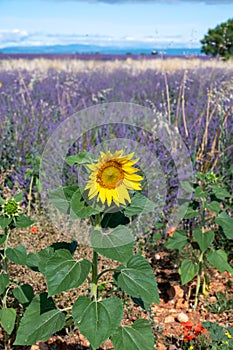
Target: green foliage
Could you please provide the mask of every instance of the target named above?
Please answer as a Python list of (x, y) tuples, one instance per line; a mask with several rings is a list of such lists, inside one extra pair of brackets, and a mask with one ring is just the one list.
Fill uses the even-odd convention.
[(220, 291), (216, 293), (216, 302), (210, 303), (212, 304), (207, 305), (207, 310), (212, 313), (215, 313), (220, 314), (226, 311), (228, 311), (233, 310), (233, 298), (227, 298), (227, 294), (224, 294)]
[(3, 294), (4, 293), (6, 288), (9, 284), (9, 277), (7, 273), (1, 273), (0, 276), (0, 294)]
[(123, 312), (123, 304), (119, 299), (115, 297), (111, 297), (102, 301), (91, 301), (88, 297), (80, 296), (74, 304), (72, 312), (75, 324), (79, 327), (80, 331), (87, 337), (91, 344), (94, 348), (98, 348), (101, 343), (111, 336), (118, 326), (122, 318)]
[(146, 259), (141, 256), (134, 255), (130, 258), (126, 266), (121, 266), (117, 268), (114, 277), (119, 287), (131, 296), (142, 299), (146, 308), (153, 302), (159, 303), (159, 298), (157, 284), (154, 276), (150, 266)]
[[(6, 249), (4, 255), (7, 261), (26, 266), (35, 271), (42, 273), (46, 279), (48, 292), (36, 295), (30, 285), (24, 284), (14, 288), (13, 295), (22, 306), (24, 312), (19, 324), (14, 345), (34, 345), (38, 340), (45, 341), (54, 333), (63, 328), (65, 324), (65, 314), (70, 308), (63, 310), (57, 308), (51, 296), (59, 294), (71, 289), (75, 289), (82, 285), (87, 279), (90, 284), (90, 293), (86, 296), (79, 296), (72, 308), (72, 317), (75, 324), (83, 335), (90, 341), (93, 350), (97, 348), (102, 342), (111, 336), (116, 349), (153, 349), (154, 339), (148, 321), (138, 320), (130, 327), (119, 327), (123, 314), (123, 303), (117, 295), (101, 300), (97, 294), (104, 284), (100, 279), (107, 272), (111, 271), (119, 288), (130, 295), (135, 302), (147, 310), (152, 302), (159, 302), (159, 297), (157, 283), (151, 267), (147, 260), (141, 256), (133, 254), (134, 237), (127, 225), (135, 216), (155, 209), (152, 202), (143, 195), (132, 193), (132, 202), (127, 206), (121, 206), (116, 213), (106, 212), (103, 205), (90, 206), (84, 196), (85, 191), (77, 186), (66, 186), (49, 192), (50, 202), (70, 220), (89, 219), (89, 225), (94, 227), (90, 235), (90, 242), (93, 249), (93, 262), (85, 259), (77, 260), (73, 257), (77, 246), (77, 242), (56, 242), (36, 253), (27, 253), (25, 247), (21, 245), (13, 248), (7, 248), (7, 234), (0, 237)], [(85, 171), (89, 172), (88, 163), (93, 162), (93, 156), (85, 151), (76, 156), (70, 156), (65, 160), (68, 165), (84, 167)], [(29, 219), (20, 214), (16, 217), (2, 220), (2, 225), (10, 228), (23, 227), (30, 223)], [(116, 268), (103, 270), (98, 275), (98, 253), (122, 264)], [(3, 294), (9, 283), (8, 276), (5, 272), (0, 279), (0, 287)], [(6, 324), (7, 332), (12, 331), (15, 321), (12, 317), (10, 327)], [(71, 320), (71, 314), (66, 316)], [(119, 333), (119, 337), (115, 336)]]
[(187, 243), (188, 243), (188, 239), (184, 230), (177, 230), (173, 233), (175, 234), (166, 242), (165, 247), (168, 249), (175, 249), (182, 250)]
[(123, 226), (118, 226), (108, 234), (103, 233), (101, 230), (94, 230), (90, 236), (91, 244), (94, 250), (102, 255), (122, 263), (126, 263), (132, 255), (132, 252), (134, 244), (135, 243), (134, 238), (129, 229)]
[(33, 288), (28, 284), (24, 284), (17, 287), (13, 290), (13, 294), (14, 296), (19, 302), (21, 304), (25, 307), (29, 305), (32, 300), (34, 296)]
[(210, 332), (210, 334), (212, 341), (219, 345), (222, 343), (224, 343), (228, 345), (227, 349), (231, 349), (233, 346), (233, 327), (228, 327), (224, 328), (215, 323), (211, 322), (203, 322), (203, 326)]
[(0, 311), (0, 316), (1, 324), (3, 328), (9, 335), (11, 334), (13, 330), (15, 325), (16, 315), (16, 310), (12, 308), (2, 308)]
[(198, 267), (199, 268), (197, 263), (195, 264), (190, 261), (187, 259), (186, 259), (182, 261), (180, 268), (181, 281), (183, 285), (187, 283), (193, 279), (196, 275), (198, 271)]
[(151, 331), (150, 325), (148, 321), (144, 319), (137, 319), (132, 326), (125, 326), (119, 327), (115, 333), (110, 337), (116, 350), (136, 350), (134, 349), (143, 350), (154, 350), (154, 337)]
[(230, 271), (228, 272), (233, 273), (233, 268), (229, 265), (228, 260), (227, 253), (224, 251), (220, 249), (219, 250), (213, 251), (209, 250), (207, 253), (207, 259), (210, 264), (217, 269), (222, 273), (225, 271)]
[[(190, 258), (182, 261), (179, 271), (181, 278), (182, 284), (185, 284), (197, 277), (196, 295), (195, 300), (195, 307), (197, 306), (198, 296), (201, 284), (203, 292), (205, 292), (206, 286), (206, 275), (205, 270), (208, 265), (208, 263), (221, 272), (227, 271), (233, 274), (233, 269), (228, 262), (228, 255), (219, 245), (219, 235), (221, 238), (221, 245), (229, 239), (232, 239), (233, 225), (233, 220), (228, 214), (232, 209), (231, 205), (232, 201), (232, 196), (216, 177), (214, 173), (210, 172), (205, 174), (197, 174), (197, 182), (195, 185), (194, 198), (190, 205), (185, 217), (192, 218), (197, 217), (196, 212), (201, 219), (200, 227), (193, 230), (192, 235), (187, 235), (185, 231), (181, 230), (176, 230), (166, 243), (166, 248), (171, 249), (177, 249), (180, 251), (186, 249), (190, 252)], [(219, 224), (219, 230), (210, 230), (210, 224), (214, 225)], [(211, 212), (211, 217), (206, 216), (207, 212)]]
[(193, 237), (197, 242), (199, 246), (201, 251), (204, 252), (206, 251), (213, 241), (214, 239), (214, 232), (212, 231), (203, 232), (203, 231), (199, 229), (195, 229), (193, 233)]
[(23, 317), (21, 320), (14, 345), (31, 345), (35, 344), (39, 340), (46, 340), (54, 333), (60, 330), (64, 327), (65, 323), (65, 314), (56, 308), (52, 298), (48, 298), (46, 293), (43, 293), (34, 297), (32, 301), (27, 308)]
[(228, 21), (216, 26), (214, 29), (209, 29), (208, 32), (201, 41), (202, 46), (201, 51), (206, 54), (210, 56), (216, 57), (220, 57), (224, 59), (228, 59), (233, 57), (233, 19), (229, 19)]
[(16, 264), (21, 265), (26, 265), (26, 259), (27, 255), (26, 248), (22, 245), (20, 245), (14, 248), (7, 248), (6, 251), (6, 257), (10, 260)]
[(88, 260), (75, 261), (69, 251), (65, 250), (57, 250), (54, 254), (47, 262), (45, 271), (45, 275), (48, 287), (49, 296), (57, 294), (70, 289), (76, 288), (81, 285), (88, 276), (91, 264)]

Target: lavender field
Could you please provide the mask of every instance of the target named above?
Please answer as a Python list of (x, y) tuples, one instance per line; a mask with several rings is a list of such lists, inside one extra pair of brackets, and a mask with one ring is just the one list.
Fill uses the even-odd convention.
[(20, 188), (27, 187), (29, 180), (25, 180), (25, 169), (32, 167), (36, 158), (41, 156), (44, 147), (48, 138), (59, 123), (74, 113), (83, 109), (100, 103), (121, 102), (130, 102), (154, 109), (156, 113), (161, 115), (178, 128), (181, 135), (189, 150), (197, 170), (203, 170), (203, 167), (222, 172), (230, 168), (232, 160), (233, 126), (232, 110), (233, 98), (233, 67), (231, 63), (194, 58), (184, 59), (174, 58), (165, 60), (158, 58), (147, 60), (142, 58), (135, 60), (131, 58), (103, 61), (94, 59), (82, 60), (58, 58), (49, 59), (38, 57), (29, 60), (20, 58), (14, 59), (0, 59), (0, 116), (2, 171), (12, 171), (8, 179)]

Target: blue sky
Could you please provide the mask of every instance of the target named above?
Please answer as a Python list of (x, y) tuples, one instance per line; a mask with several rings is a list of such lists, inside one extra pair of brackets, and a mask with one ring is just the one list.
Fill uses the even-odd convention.
[(88, 1), (80, 0), (0, 0), (0, 48), (11, 46), (25, 46), (67, 44), (79, 43), (86, 44), (129, 46), (136, 46), (140, 43), (146, 47), (162, 48), (183, 47), (193, 48), (200, 46), (199, 41), (209, 29), (230, 18), (230, 14), (233, 14), (233, 0), (143, 0), (92, 0)]

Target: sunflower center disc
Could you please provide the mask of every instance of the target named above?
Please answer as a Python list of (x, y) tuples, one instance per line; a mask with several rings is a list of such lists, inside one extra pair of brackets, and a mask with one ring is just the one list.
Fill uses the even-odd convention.
[(101, 186), (106, 187), (104, 188), (112, 189), (116, 188), (120, 184), (124, 177), (124, 175), (120, 165), (118, 163), (114, 162), (110, 162), (106, 164), (100, 169), (98, 176), (97, 174), (97, 180)]

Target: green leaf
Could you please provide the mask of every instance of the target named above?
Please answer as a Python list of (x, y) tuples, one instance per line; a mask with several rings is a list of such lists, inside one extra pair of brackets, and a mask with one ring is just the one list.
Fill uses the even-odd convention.
[(233, 273), (233, 269), (228, 263), (227, 258), (228, 260), (226, 252), (220, 249), (219, 250), (207, 252), (207, 259), (210, 264), (218, 270), (219, 270), (220, 273), (223, 273), (225, 271), (229, 271), (227, 272)]
[(215, 222), (223, 228), (224, 233), (228, 239), (233, 239), (233, 221), (231, 217), (225, 212), (222, 212), (222, 213), (218, 215), (219, 216), (215, 218)]
[(47, 266), (48, 261), (53, 257), (54, 253), (54, 249), (52, 247), (48, 247), (41, 250), (41, 251), (37, 253), (38, 255), (38, 268), (41, 273), (45, 275), (45, 273)]
[(36, 178), (36, 182), (35, 180), (36, 183), (37, 191), (40, 193), (42, 189), (42, 184), (39, 178), (37, 176)]
[(80, 296), (75, 303), (73, 307), (72, 312), (73, 318), (75, 323), (78, 327), (80, 331), (89, 341), (94, 348), (98, 348), (100, 344), (113, 334), (117, 327), (118, 327), (123, 315), (123, 305), (120, 299), (116, 297), (112, 297), (105, 299), (102, 301), (91, 301), (88, 297), (84, 296)]
[(42, 294), (35, 296), (32, 301), (27, 308), (20, 322), (19, 328), (17, 334), (16, 339), (13, 345), (32, 345), (39, 341), (45, 341), (49, 339), (53, 333), (57, 332), (63, 328), (65, 324), (65, 314), (58, 309), (55, 308), (52, 298), (47, 298), (46, 292)]
[(51, 247), (55, 250), (54, 251), (62, 249), (67, 249), (65, 250), (71, 251), (69, 252), (73, 255), (78, 245), (78, 242), (75, 240), (69, 243), (67, 242), (57, 242), (53, 243), (50, 247)]
[(132, 326), (127, 326), (119, 327), (115, 333), (111, 336), (111, 340), (114, 346), (115, 350), (154, 350), (154, 337), (150, 325), (148, 321), (144, 319), (137, 319)]
[(4, 273), (1, 273), (0, 276), (0, 294), (3, 294), (6, 288), (9, 284), (9, 278), (8, 274)]
[(140, 298), (142, 299), (144, 303), (146, 308), (153, 302), (159, 303), (159, 296), (158, 292), (157, 283), (151, 267), (148, 262), (145, 258), (141, 256), (136, 255), (132, 256), (128, 262), (126, 267), (120, 266), (114, 275), (116, 281), (120, 288), (133, 297)]
[(130, 219), (126, 216), (120, 211), (112, 213), (105, 213), (105, 214), (101, 222), (101, 227), (104, 228), (115, 228), (120, 225), (127, 225), (130, 223)]
[(24, 285), (19, 286), (13, 290), (13, 294), (14, 296), (23, 306), (27, 306), (32, 300), (34, 296), (33, 288), (28, 284), (24, 284)]
[(39, 258), (38, 254), (34, 253), (30, 253), (27, 255), (26, 262), (27, 267), (28, 267), (34, 271), (39, 271), (38, 265), (39, 263)]
[(210, 322), (203, 322), (202, 324), (204, 328), (206, 328), (210, 333), (211, 339), (215, 342), (220, 342), (226, 337), (225, 335), (224, 328), (220, 326), (216, 323)]
[(9, 226), (12, 221), (12, 218), (4, 217), (5, 216), (0, 216), (0, 226), (3, 228), (1, 229), (5, 229), (8, 225)]
[(69, 156), (65, 158), (65, 161), (68, 165), (73, 166), (75, 164), (86, 164), (93, 163), (95, 161), (95, 157), (91, 154), (85, 151), (84, 152), (80, 152), (80, 153), (74, 156)]
[(194, 278), (198, 271), (198, 264), (195, 264), (190, 261), (187, 259), (186, 259), (182, 261), (180, 268), (180, 272), (182, 285), (186, 284)]
[(198, 210), (195, 210), (190, 207), (188, 207), (186, 212), (184, 216), (184, 219), (187, 219), (197, 217), (199, 216), (199, 214)]
[(106, 257), (123, 263), (123, 264), (127, 263), (127, 262), (132, 255), (133, 247), (135, 242), (134, 238), (129, 229), (123, 226), (119, 226), (110, 233), (106, 234), (98, 230), (94, 230), (91, 234), (90, 238), (92, 247), (95, 251), (101, 254)]
[(228, 191), (221, 187), (217, 185), (212, 185), (212, 190), (217, 198), (221, 200), (224, 200), (226, 198), (230, 198), (231, 196), (228, 192)]
[(29, 226), (33, 224), (35, 222), (33, 221), (27, 217), (23, 215), (20, 215), (15, 218), (16, 223), (15, 221), (15, 227), (20, 228), (24, 228)]
[(0, 314), (1, 324), (4, 329), (9, 335), (11, 334), (13, 330), (15, 325), (16, 315), (16, 310), (12, 308), (4, 308), (0, 310), (1, 312)]
[(124, 214), (129, 217), (139, 214), (143, 213), (154, 212), (156, 207), (156, 204), (152, 201), (140, 193), (138, 192), (132, 197), (131, 202), (124, 210)]
[(45, 274), (45, 270), (47, 265), (48, 260), (54, 255), (54, 250), (52, 247), (48, 247), (43, 249), (37, 253), (32, 253), (28, 254), (26, 261), (27, 266), (33, 270), (35, 271), (39, 271), (43, 274)]
[(201, 186), (197, 186), (194, 193), (194, 198), (205, 198), (207, 195), (207, 191), (203, 191), (202, 187)]
[(5, 202), (3, 198), (1, 196), (0, 198), (0, 205), (1, 205)]
[(49, 191), (49, 197), (50, 201), (54, 207), (55, 207), (61, 212), (65, 214), (67, 214), (69, 210), (70, 206), (70, 202), (73, 195), (76, 191), (79, 191), (79, 188), (76, 186), (64, 186), (66, 187), (61, 187), (55, 190), (53, 190)]
[(45, 271), (45, 275), (48, 287), (48, 291), (49, 295), (59, 294), (61, 292), (80, 286), (88, 276), (90, 270), (91, 264), (88, 260), (82, 260), (78, 261), (74, 260), (70, 252), (66, 250), (59, 250), (54, 253), (52, 258), (47, 261), (47, 265)]
[(0, 235), (0, 245), (4, 243), (6, 241), (7, 235), (3, 234), (5, 235)]
[(194, 191), (194, 189), (191, 182), (187, 181), (181, 181), (181, 188), (183, 189), (188, 193), (193, 193)]
[(218, 214), (220, 210), (220, 203), (216, 201), (212, 201), (212, 202), (206, 204), (206, 208), (210, 210), (210, 211)]
[(23, 192), (19, 193), (15, 195), (14, 195), (12, 199), (13, 199), (18, 203), (22, 202), (23, 198), (23, 193), (21, 193)]
[(198, 229), (195, 229), (193, 233), (193, 236), (194, 238), (197, 242), (202, 252), (204, 252), (210, 245), (213, 241), (214, 239), (214, 235), (215, 235), (213, 231), (208, 231), (203, 233), (202, 230)]
[(168, 249), (176, 249), (180, 250), (183, 249), (184, 246), (189, 243), (186, 233), (184, 230), (176, 230), (173, 235), (173, 236), (169, 238), (167, 242), (165, 243), (165, 247)]
[(6, 251), (6, 255), (8, 259), (19, 265), (26, 265), (26, 262), (27, 254), (25, 246), (21, 245), (19, 245), (14, 248), (7, 248)]
[(100, 212), (100, 210), (95, 207), (89, 206), (85, 201), (83, 198), (80, 190), (77, 190), (72, 197), (71, 202), (71, 219), (82, 218), (86, 218), (96, 214)]

